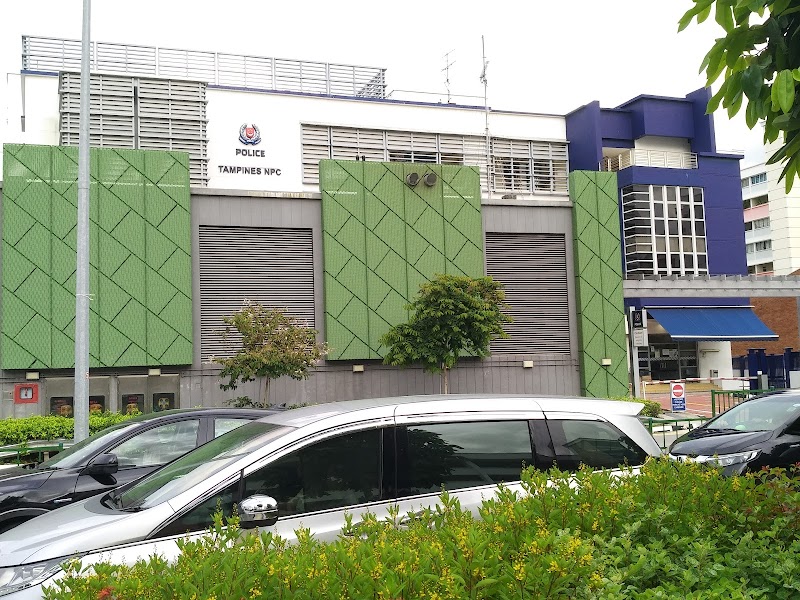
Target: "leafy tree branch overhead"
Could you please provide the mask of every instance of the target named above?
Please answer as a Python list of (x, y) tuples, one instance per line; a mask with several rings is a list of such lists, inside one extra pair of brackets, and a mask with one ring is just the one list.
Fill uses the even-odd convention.
[(707, 112), (712, 113), (722, 106), (732, 118), (744, 105), (746, 125), (752, 129), (760, 121), (764, 121), (764, 142), (772, 143), (782, 136), (783, 146), (769, 158), (767, 164), (782, 163), (783, 169), (781, 175), (788, 193), (800, 171), (800, 98), (798, 92), (800, 77), (800, 3), (796, 0), (693, 0), (694, 6), (686, 12), (679, 22), (679, 31), (684, 30), (694, 19), (700, 24), (713, 14), (716, 21), (724, 30), (725, 36), (718, 38), (703, 60), (699, 71), (705, 70), (708, 86), (723, 77), (721, 85), (709, 102)]

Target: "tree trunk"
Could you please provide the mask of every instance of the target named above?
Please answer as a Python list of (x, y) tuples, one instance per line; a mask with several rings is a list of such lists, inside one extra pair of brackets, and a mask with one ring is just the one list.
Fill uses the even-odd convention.
[(444, 395), (449, 393), (448, 376), (448, 368), (442, 364), (442, 376), (440, 389)]

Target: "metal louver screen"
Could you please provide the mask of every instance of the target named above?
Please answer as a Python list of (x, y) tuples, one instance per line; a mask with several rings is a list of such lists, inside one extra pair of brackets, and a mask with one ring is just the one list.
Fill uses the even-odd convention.
[(302, 124), (302, 149), (303, 183), (319, 183), (319, 161), (323, 159), (410, 162), (479, 166), (482, 190), (490, 190), (497, 193), (509, 192), (528, 194), (568, 194), (568, 155), (566, 142), (549, 142), (495, 138), (491, 139), (491, 173), (487, 173), (486, 155), (487, 141), (485, 137), (403, 131), (364, 129)]
[(311, 327), (315, 327), (314, 310), (314, 285), (312, 229), (209, 226), (199, 226), (199, 244), (201, 315), (201, 360), (209, 363), (211, 357), (230, 356), (237, 341), (233, 339), (224, 342), (221, 333), (225, 327), (222, 318), (240, 309), (245, 299), (273, 308), (286, 308), (289, 314), (305, 321)]
[[(165, 80), (105, 74), (91, 74), (90, 121), (90, 142), (92, 146), (123, 148), (184, 151), (189, 154), (190, 184), (204, 186), (208, 181), (207, 129), (206, 108), (206, 84), (202, 82)], [(63, 71), (60, 75), (60, 145), (77, 145), (79, 136), (80, 75)]]
[(485, 248), (488, 275), (504, 284), (507, 303), (510, 307), (507, 313), (513, 318), (513, 322), (504, 327), (510, 338), (495, 341), (490, 345), (493, 354), (570, 353), (570, 335), (566, 249), (566, 237), (562, 234), (503, 233), (487, 232)]

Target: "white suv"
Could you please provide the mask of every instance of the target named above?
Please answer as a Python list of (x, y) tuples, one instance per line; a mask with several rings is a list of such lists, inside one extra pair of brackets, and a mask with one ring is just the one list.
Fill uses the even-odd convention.
[(581, 463), (599, 469), (641, 465), (648, 456), (660, 456), (661, 450), (637, 418), (642, 404), (578, 398), (453, 395), (373, 399), (322, 404), (271, 415), (243, 426), (196, 449), (137, 482), (43, 515), (0, 535), (0, 598), (41, 598), (41, 586), (60, 574), (60, 563), (72, 556), (81, 556), (85, 564), (101, 560), (128, 563), (158, 553), (168, 558), (178, 554), (176, 540), (187, 535), (200, 535), (211, 525), (213, 513), (220, 507), (230, 515), (236, 505), (243, 528), (267, 528), (291, 540), (301, 524), (321, 540), (333, 540), (340, 534), (346, 511), (356, 521), (365, 511), (386, 517), (390, 506), (398, 506), (401, 514), (437, 504), (442, 485), (466, 507), (475, 511), (483, 499), (493, 495), (499, 482), (518, 488), (521, 470), (525, 464), (545, 469), (555, 465), (564, 470), (576, 470)]

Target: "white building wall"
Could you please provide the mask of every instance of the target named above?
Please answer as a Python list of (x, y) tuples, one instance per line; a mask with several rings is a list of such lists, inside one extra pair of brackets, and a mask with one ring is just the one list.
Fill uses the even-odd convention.
[[(478, 136), (485, 135), (486, 114), (483, 109), (443, 105), (428, 105), (381, 101), (338, 99), (298, 95), (209, 88), (207, 94), (209, 188), (281, 192), (319, 192), (317, 184), (304, 184), (302, 180), (302, 124), (308, 124)], [(10, 75), (4, 105), (2, 143), (59, 144), (59, 101), (57, 77), (41, 75)], [(490, 113), (489, 122), (491, 136), (503, 138), (566, 142), (566, 125), (564, 116), (501, 112)], [(256, 124), (262, 140), (258, 145), (246, 146), (239, 142), (239, 131), (243, 124)], [(221, 167), (262, 167), (261, 175), (225, 172)], [(20, 117), (25, 114), (25, 128), (23, 132)], [(549, 200), (558, 199), (549, 194), (541, 197)]]
[(691, 152), (691, 148), (688, 139), (659, 136), (645, 136), (634, 141), (635, 149), (672, 152)]
[[(731, 345), (729, 341), (714, 342), (706, 341), (698, 342), (698, 373), (701, 378), (708, 378), (712, 377), (729, 378), (733, 377)], [(723, 389), (741, 389), (741, 382), (726, 380), (715, 382)]]
[[(302, 124), (483, 136), (485, 132), (485, 112), (479, 109), (448, 106), (430, 106), (379, 101), (321, 98), (295, 95), (208, 89), (209, 188), (317, 192), (317, 184), (302, 184)], [(518, 139), (566, 141), (565, 118), (560, 116), (494, 112), (490, 116), (491, 136)], [(259, 129), (262, 141), (251, 148), (244, 148), (238, 139), (242, 124), (255, 124)], [(225, 173), (223, 167), (235, 165), (281, 169), (280, 175), (271, 171), (269, 175)], [(256, 150), (257, 156), (242, 156), (241, 150)]]
[[(0, 143), (14, 143), (59, 145), (59, 107), (58, 78), (51, 76), (9, 74), (6, 87), (6, 93), (2, 108), (4, 112), (0, 120), (5, 126), (0, 131)], [(0, 153), (0, 170), (2, 167), (2, 153)], [(25, 125), (23, 132), (22, 121), (23, 114)]]
[[(766, 165), (770, 203), (770, 217), (772, 236), (772, 251), (775, 275), (788, 275), (800, 269), (800, 182), (796, 181), (793, 188), (788, 195), (785, 191), (785, 182), (777, 181), (783, 168), (782, 164)], [(770, 156), (780, 147), (780, 143), (775, 143), (765, 148), (766, 156)]]

